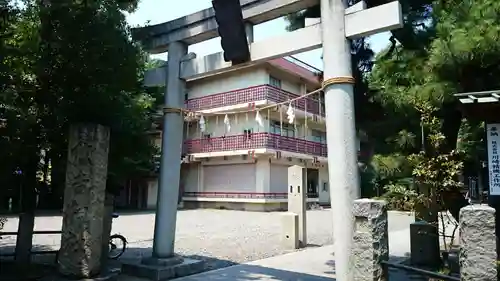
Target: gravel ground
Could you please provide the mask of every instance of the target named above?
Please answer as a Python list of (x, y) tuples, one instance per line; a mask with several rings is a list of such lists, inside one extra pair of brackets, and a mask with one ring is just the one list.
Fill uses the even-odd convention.
[[(183, 255), (206, 260), (208, 269), (212, 269), (287, 253), (280, 245), (281, 225), (281, 213), (277, 212), (262, 213), (238, 211), (202, 209), (198, 210), (183, 210), (178, 212), (176, 238), (176, 253)], [(118, 233), (124, 235), (129, 242), (127, 250), (122, 259), (135, 259), (151, 255), (154, 221), (154, 213), (126, 214), (122, 213), (120, 217), (114, 220), (112, 233)], [(307, 212), (308, 242), (311, 246), (319, 246), (332, 244), (332, 233), (333, 229), (331, 213), (329, 209), (323, 210), (311, 210)], [(61, 216), (36, 217), (35, 230), (54, 230), (61, 229)], [(58, 249), (60, 241), (60, 235), (36, 235), (33, 240), (37, 247)], [(407, 228), (411, 219), (406, 215), (390, 214), (390, 231)], [(0, 240), (0, 252), (12, 252), (15, 245), (15, 237), (10, 235)], [(7, 223), (3, 231), (17, 231), (17, 218), (11, 218)]]

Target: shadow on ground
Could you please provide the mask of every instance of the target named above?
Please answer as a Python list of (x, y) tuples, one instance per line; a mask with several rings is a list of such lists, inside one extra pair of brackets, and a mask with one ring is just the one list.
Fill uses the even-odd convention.
[(249, 281), (293, 280), (296, 281), (331, 281), (337, 280), (334, 278), (303, 273), (284, 270), (271, 268), (255, 265), (249, 265), (248, 264), (235, 266), (230, 268), (232, 270), (219, 271), (213, 271), (202, 274), (176, 279), (173, 280), (178, 281)]
[[(209, 271), (223, 268), (235, 265), (239, 264), (238, 263), (214, 257), (201, 255), (184, 255), (183, 257), (191, 259), (201, 260), (205, 262), (205, 271)], [(132, 261), (139, 262), (141, 259), (151, 257), (152, 253), (152, 248), (150, 247), (141, 248), (133, 247), (127, 247), (126, 251), (123, 256), (118, 260), (123, 261)]]
[[(395, 269), (391, 268), (388, 272), (387, 280), (390, 281), (400, 281), (417, 280), (421, 280), (419, 279), (415, 279), (416, 277), (415, 275), (411, 275), (406, 271), (399, 269)], [(405, 256), (394, 256), (390, 255), (388, 260), (392, 263), (402, 263), (407, 261), (409, 257)], [(325, 272), (326, 274), (330, 274), (334, 275), (335, 273), (335, 261), (336, 260), (332, 259), (328, 261), (327, 260), (326, 265), (333, 270)], [(426, 280), (429, 279), (430, 278), (426, 278), (424, 276), (422, 280)], [(333, 257), (333, 252), (332, 255)]]
[[(283, 280), (306, 281), (333, 281), (332, 277), (321, 276), (288, 270), (272, 268), (254, 264), (239, 264), (231, 261), (209, 256), (199, 255), (191, 255), (183, 257), (193, 259), (205, 261), (205, 268), (203, 273), (174, 279), (176, 281), (210, 281), (215, 280), (220, 281), (224, 280), (229, 281), (260, 281)], [(120, 260), (123, 261), (133, 261), (138, 262), (143, 258), (150, 257), (152, 250), (150, 247), (146, 248), (136, 248), (130, 247)], [(334, 261), (332, 260), (326, 264), (332, 269), (324, 273), (330, 275), (334, 274)], [(130, 276), (124, 276), (119, 279), (122, 281), (136, 281), (140, 280)], [(312, 244), (307, 246), (314, 248), (320, 246)]]
[[(0, 281), (18, 281), (22, 280), (31, 281), (38, 280), (42, 277), (49, 275), (55, 268), (55, 254), (37, 255), (32, 256), (32, 264), (21, 264), (14, 261), (13, 253), (15, 252), (15, 246), (11, 245), (2, 245), (0, 248)], [(34, 246), (33, 251), (50, 251), (52, 248), (44, 246)]]

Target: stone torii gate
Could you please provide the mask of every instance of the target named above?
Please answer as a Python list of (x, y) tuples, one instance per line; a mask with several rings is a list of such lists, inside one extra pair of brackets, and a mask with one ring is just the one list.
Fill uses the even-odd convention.
[[(167, 22), (134, 30), (134, 37), (139, 39), (147, 51), (154, 54), (168, 51), (168, 62), (164, 67), (153, 70), (146, 75), (147, 85), (166, 85), (165, 100), (165, 108), (183, 108), (186, 82), (207, 76), (225, 72), (277, 58), (315, 49), (323, 46), (324, 74), (324, 83), (328, 155), (330, 191), (334, 226), (336, 275), (338, 281), (352, 281), (353, 277), (350, 262), (354, 221), (352, 210), (353, 201), (359, 196), (359, 189), (354, 117), (353, 84), (351, 65), (350, 39), (355, 39), (402, 27), (403, 23), (401, 7), (398, 1), (367, 9), (364, 1), (348, 8), (345, 0), (240, 0), (251, 57), (251, 61), (243, 64), (235, 65), (224, 61), (222, 52), (199, 58), (187, 54), (188, 45), (205, 41), (218, 36), (214, 10), (211, 8)], [(136, 267), (135, 273), (158, 280), (167, 277), (167, 272), (171, 273), (170, 277), (193, 273), (189, 270), (175, 270), (185, 264), (197, 264), (192, 261), (185, 262), (174, 256), (174, 248), (181, 151), (182, 143), (183, 117), (177, 112), (166, 110), (163, 119), (163, 138), (153, 249), (153, 256)], [(321, 23), (258, 42), (253, 42), (253, 25), (274, 19), (319, 4), (321, 5)], [(152, 270), (156, 273), (143, 273)]]

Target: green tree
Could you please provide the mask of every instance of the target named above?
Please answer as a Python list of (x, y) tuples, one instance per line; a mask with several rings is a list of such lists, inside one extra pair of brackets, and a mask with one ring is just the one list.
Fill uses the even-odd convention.
[[(94, 122), (109, 126), (112, 132), (109, 171), (109, 189), (120, 185), (127, 178), (140, 177), (153, 168), (152, 157), (156, 152), (144, 132), (150, 129), (153, 123), (152, 114), (155, 110), (155, 100), (158, 96), (158, 91), (144, 88), (142, 84), (143, 74), (148, 58), (130, 38), (130, 32), (122, 11), (133, 11), (138, 1), (77, 1), (63, 2), (24, 0), (21, 7), (13, 5), (15, 1), (0, 1), (4, 17), (1, 27), (0, 54), (0, 97), (1, 143), (4, 148), (0, 153), (3, 159), (0, 171), (0, 181), (6, 188), (1, 191), (4, 196), (11, 188), (14, 194), (20, 194), (16, 187), (22, 182), (31, 183), (23, 185), (33, 187), (40, 184), (59, 201), (48, 205), (59, 207), (64, 185), (67, 143), (67, 132), (70, 124), (76, 122)], [(0, 205), (6, 206), (5, 199)]]
[(52, 178), (56, 185), (62, 185), (64, 177), (63, 172), (65, 163), (66, 135), (69, 124), (77, 122), (88, 122), (97, 123), (110, 127), (111, 133), (108, 188), (122, 185), (125, 179), (142, 175), (151, 168), (151, 161), (154, 149), (145, 133), (152, 125), (152, 96), (142, 87), (142, 77), (146, 61), (146, 57), (135, 43), (131, 41), (130, 32), (123, 11), (132, 11), (137, 5), (137, 1), (94, 1), (90, 2), (72, 1), (37, 5), (41, 27), (40, 31), (42, 48), (41, 69), (51, 69), (50, 75), (41, 70), (38, 75), (43, 94), (47, 99), (47, 115), (44, 123), (52, 127), (49, 144), (58, 144), (50, 148), (54, 157), (60, 157), (60, 167), (53, 167), (56, 176)]
[[(462, 117), (457, 108), (457, 101), (452, 95), (456, 93), (497, 89), (499, 82), (491, 78), (498, 74), (498, 41), (500, 22), (494, 15), (499, 11), (500, 5), (494, 1), (483, 0), (474, 2), (444, 1), (433, 3), (427, 26), (419, 31), (423, 38), (428, 38), (420, 49), (408, 48), (404, 45), (396, 46), (392, 52), (380, 57), (372, 73), (371, 84), (375, 90), (379, 92), (380, 99), (401, 105), (421, 104), (428, 103), (437, 109), (431, 114), (440, 120), (440, 132), (444, 138), (443, 143), (439, 148), (432, 149), (427, 153), (439, 153), (445, 155), (456, 150), (459, 137), (464, 145), (457, 147), (465, 150), (464, 160), (478, 162), (477, 146), (480, 140), (480, 124), (467, 122), (462, 122)], [(444, 199), (454, 216), (458, 217), (458, 208), (464, 204), (463, 200), (459, 203), (447, 199), (460, 197), (456, 188), (448, 191)], [(426, 147), (433, 148), (428, 143)]]

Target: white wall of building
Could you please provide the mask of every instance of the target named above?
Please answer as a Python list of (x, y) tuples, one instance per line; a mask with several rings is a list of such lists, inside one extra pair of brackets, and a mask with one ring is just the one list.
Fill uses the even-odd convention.
[(268, 159), (259, 159), (256, 161), (244, 160), (240, 157), (232, 157), (232, 159), (224, 160), (217, 160), (206, 162), (201, 165), (192, 165), (188, 174), (189, 179), (186, 180), (185, 191), (188, 192), (244, 192), (269, 193), (270, 173), (270, 165)]
[(261, 159), (257, 159), (256, 168), (255, 170), (256, 174), (256, 181), (255, 192), (258, 193), (267, 193), (271, 192), (270, 190), (271, 172), (270, 165), (271, 165), (269, 160), (264, 158), (259, 158)]
[(281, 163), (272, 163), (270, 169), (271, 173), (271, 177), (270, 192), (273, 193), (280, 193), (287, 192), (288, 180), (288, 167), (290, 167), (290, 165)]
[(188, 95), (188, 99), (192, 99), (214, 94), (222, 93), (253, 86), (267, 84), (269, 80), (268, 74), (265, 69), (251, 68), (232, 72), (221, 75), (204, 79), (189, 83), (187, 89)]
[(185, 166), (186, 171), (185, 176), (186, 177), (183, 182), (184, 182), (184, 191), (187, 192), (200, 192), (199, 187), (201, 180), (202, 175), (201, 172), (201, 164), (199, 163), (192, 163), (190, 164)]
[(296, 94), (301, 94), (302, 86), (301, 84), (290, 80), (285, 78), (288, 76), (280, 75), (276, 75), (276, 74), (269, 71), (267, 72), (268, 82), (265, 83), (269, 83), (269, 77), (273, 77), (279, 80), (280, 80), (281, 87), (280, 88), (291, 93)]
[(248, 163), (246, 164), (216, 165), (207, 165), (203, 166), (204, 171), (203, 186), (203, 192), (255, 192), (256, 188), (256, 165), (252, 163)]

